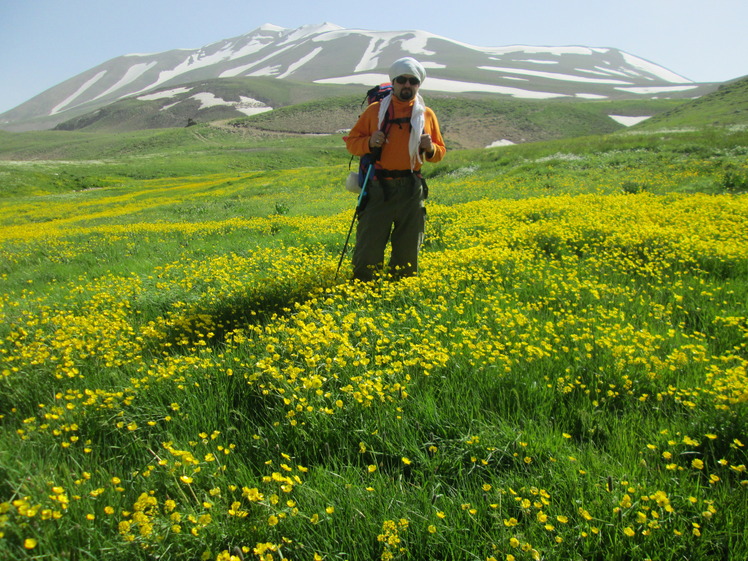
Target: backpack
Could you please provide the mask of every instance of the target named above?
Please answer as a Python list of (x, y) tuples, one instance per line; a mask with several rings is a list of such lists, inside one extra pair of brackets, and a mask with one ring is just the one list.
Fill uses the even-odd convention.
[(391, 93), (393, 89), (391, 83), (384, 83), (373, 87), (367, 91), (366, 97), (362, 103), (362, 108), (364, 103), (368, 105), (377, 101), (379, 101)]
[[(358, 171), (350, 174), (346, 185), (348, 190), (358, 194), (363, 187), (370, 165), (378, 159), (379, 154), (369, 153), (359, 158)], [(392, 92), (393, 89), (391, 83), (383, 83), (368, 90), (364, 99), (361, 104), (362, 107), (367, 106), (375, 102), (380, 101)], [(388, 129), (390, 118), (390, 111), (385, 116), (384, 121), (380, 130), (385, 131)], [(352, 163), (355, 156), (350, 159)]]

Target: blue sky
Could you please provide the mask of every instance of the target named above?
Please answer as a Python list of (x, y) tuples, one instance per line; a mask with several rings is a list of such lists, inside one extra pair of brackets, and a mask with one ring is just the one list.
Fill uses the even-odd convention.
[(624, 3), (601, 0), (505, 0), (398, 2), (337, 1), (277, 0), (0, 0), (0, 113), (9, 110), (45, 90), (96, 65), (123, 54), (159, 52), (175, 48), (194, 48), (247, 33), (266, 22), (288, 28), (328, 22), (347, 28), (389, 31), (418, 29), (478, 46), (533, 45), (553, 46), (576, 45), (617, 48), (660, 65), (676, 73), (698, 82), (720, 82), (748, 75), (748, 34), (744, 30), (748, 15), (748, 0), (628, 0)]

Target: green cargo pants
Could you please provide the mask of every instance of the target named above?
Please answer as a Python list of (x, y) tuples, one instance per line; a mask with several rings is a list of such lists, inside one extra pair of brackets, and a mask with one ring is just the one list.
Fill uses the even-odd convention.
[(416, 275), (418, 268), (418, 254), (423, 240), (425, 220), (424, 194), (420, 176), (413, 174), (402, 178), (370, 181), (366, 191), (368, 195), (365, 207), (359, 214), (353, 258), (353, 275), (355, 279), (370, 281), (383, 268), (385, 251), (388, 241), (391, 241), (391, 253), (389, 267), (389, 273), (395, 278)]

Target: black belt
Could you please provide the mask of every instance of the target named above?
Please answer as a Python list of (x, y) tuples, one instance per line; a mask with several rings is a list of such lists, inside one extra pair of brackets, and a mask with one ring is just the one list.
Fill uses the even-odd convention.
[(382, 189), (385, 202), (390, 199), (392, 186), (387, 183), (387, 180), (399, 179), (402, 178), (416, 176), (422, 179), (420, 172), (409, 170), (397, 170), (375, 169), (375, 179), (379, 181)]

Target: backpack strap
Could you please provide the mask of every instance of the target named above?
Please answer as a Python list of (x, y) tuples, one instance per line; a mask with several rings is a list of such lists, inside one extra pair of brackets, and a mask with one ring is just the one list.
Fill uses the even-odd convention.
[(387, 109), (384, 116), (382, 124), (379, 130), (385, 133), (385, 137), (388, 134), (391, 124), (398, 120), (393, 118), (394, 112), (394, 108), (391, 103)]
[(410, 124), (411, 122), (411, 117), (400, 117), (402, 118), (398, 118), (389, 120), (389, 126), (396, 124), (400, 125), (405, 124)]
[[(391, 103), (387, 109), (385, 113), (379, 130), (385, 134), (385, 139), (388, 134), (390, 129), (391, 124), (400, 119), (391, 119), (394, 114), (394, 108)], [(376, 168), (382, 167), (379, 164), (379, 160), (381, 156), (382, 146), (372, 150), (371, 154)]]
[[(412, 129), (411, 116), (397, 118), (393, 118), (394, 114), (394, 107), (391, 103), (385, 113), (382, 124), (379, 130), (383, 132), (387, 138), (392, 125), (397, 125), (400, 127), (407, 123)], [(379, 163), (379, 159), (381, 155), (381, 149), (380, 147), (376, 153), (375, 166), (377, 169), (381, 169), (381, 165)]]

